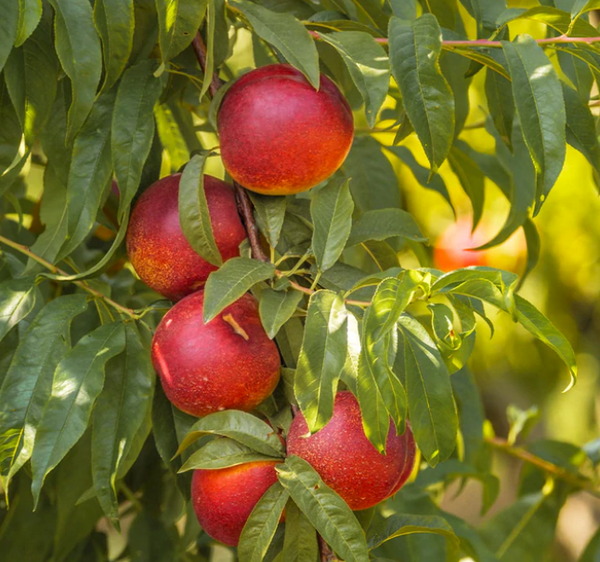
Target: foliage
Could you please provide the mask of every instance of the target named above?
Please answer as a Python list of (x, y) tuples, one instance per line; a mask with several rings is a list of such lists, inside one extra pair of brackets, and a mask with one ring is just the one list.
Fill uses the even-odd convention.
[[(542, 211), (563, 168), (568, 143), (600, 174), (600, 158), (592, 86), (600, 74), (599, 33), (587, 17), (598, 1), (550, 0), (529, 9), (508, 6), (504, 0), (279, 0), (6, 0), (0, 25), (0, 414), (0, 474), (8, 509), (0, 511), (0, 550), (8, 561), (215, 560), (219, 551), (197, 525), (189, 504), (190, 470), (222, 468), (254, 460), (279, 459), (278, 481), (256, 506), (243, 533), (238, 559), (314, 562), (319, 555), (318, 533), (343, 560), (458, 560), (468, 557), (479, 562), (540, 560), (552, 546), (557, 518), (569, 495), (582, 489), (596, 493), (598, 459), (593, 449), (547, 440), (524, 443), (534, 415), (512, 410), (509, 441), (495, 437), (485, 420), (477, 386), (467, 364), (481, 323), (491, 324), (490, 312), (501, 311), (554, 351), (576, 381), (575, 353), (565, 336), (517, 290), (523, 280), (511, 273), (483, 266), (444, 273), (431, 267), (431, 246), (408, 207), (396, 173), (405, 173), (452, 205), (440, 168), (450, 166), (471, 204), (474, 228), (484, 213), (486, 180), (496, 184), (510, 207), (509, 216), (489, 245), (498, 245), (522, 228), (528, 241), (528, 274), (537, 262), (539, 241), (533, 219)], [(226, 86), (211, 97), (212, 74), (233, 80), (250, 68), (279, 61), (291, 63), (317, 87), (320, 70), (335, 79), (352, 105), (357, 126), (353, 147), (343, 167), (326, 183), (296, 198), (251, 195), (258, 227), (269, 247), (270, 263), (260, 262), (245, 243), (241, 257), (227, 261), (207, 282), (203, 317), (208, 321), (249, 290), (258, 297), (264, 329), (277, 342), (283, 359), (283, 380), (273, 396), (250, 415), (230, 410), (196, 420), (172, 407), (156, 383), (149, 357), (149, 338), (169, 304), (138, 281), (127, 261), (123, 242), (131, 208), (143, 190), (160, 177), (183, 170), (180, 204), (182, 228), (194, 249), (213, 264), (222, 261), (211, 230), (202, 180), (203, 171), (221, 174), (214, 120)], [(408, 486), (380, 508), (354, 514), (303, 459), (287, 456), (273, 428), (285, 433), (292, 418), (290, 405), (303, 411), (312, 432), (324, 427), (331, 416), (336, 389), (346, 387), (358, 395), (366, 436), (383, 451), (390, 417), (401, 430), (409, 419), (423, 460)], [(483, 511), (490, 509), (498, 494), (498, 479), (490, 471), (494, 448), (526, 460), (516, 502), (477, 530), (440, 507), (442, 494), (453, 482), (478, 481), (483, 489)], [(476, 81), (484, 81), (483, 119), (472, 121), (471, 95)], [(207, 47), (205, 70), (199, 65), (192, 41), (199, 28)], [(543, 39), (512, 32), (526, 20), (541, 24)], [(481, 129), (492, 152), (466, 141), (473, 128)], [(600, 550), (596, 536), (582, 560), (595, 560)], [(111, 525), (126, 537), (119, 544)], [(398, 258), (409, 254), (412, 269)]]

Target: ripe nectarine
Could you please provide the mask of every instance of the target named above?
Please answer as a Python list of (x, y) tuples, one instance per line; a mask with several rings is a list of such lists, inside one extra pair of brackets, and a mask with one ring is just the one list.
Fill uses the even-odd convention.
[(152, 360), (166, 395), (176, 407), (192, 415), (201, 417), (214, 412), (229, 409), (248, 411), (253, 409), (271, 394), (278, 382), (280, 374), (280, 357), (275, 343), (269, 339), (261, 323), (256, 300), (248, 293), (223, 310), (216, 318), (206, 324), (201, 319), (205, 292), (201, 290), (179, 301), (162, 319), (155, 332), (152, 342)]
[(277, 480), (277, 475), (275, 469), (276, 462), (253, 462), (216, 470), (198, 470), (194, 472), (192, 484), (192, 501), (199, 522), (204, 531), (213, 538), (229, 546), (237, 546), (243, 528), (253, 509), (263, 495)]
[(274, 64), (254, 70), (240, 77), (225, 95), (218, 114), (218, 127), (223, 163), (230, 175), (245, 188), (267, 195), (284, 195), (297, 193), (311, 188), (329, 177), (340, 167), (347, 155), (353, 140), (353, 116), (347, 101), (333, 82), (321, 74), (320, 90), (316, 91), (301, 72), (288, 64)]
[(375, 505), (397, 492), (406, 481), (412, 470), (415, 453), (415, 445), (411, 430), (408, 427), (403, 435), (398, 435), (391, 421), (386, 446), (386, 454), (379, 453), (366, 436), (363, 429), (360, 407), (354, 395), (346, 390), (336, 394), (333, 415), (327, 426), (307, 438), (308, 427), (304, 416), (300, 413), (293, 420), (287, 438), (287, 454), (299, 456), (311, 464), (326, 484), (339, 494), (353, 510), (363, 510)]
[[(186, 239), (179, 222), (178, 201), (180, 174), (175, 174), (157, 181), (142, 194), (132, 213), (126, 239), (128, 255), (135, 270), (144, 283), (171, 300), (178, 300), (203, 286), (210, 273), (217, 269), (197, 254)], [(215, 240), (224, 261), (239, 255), (238, 246), (247, 236), (238, 213), (234, 194), (232, 188), (224, 182), (211, 176), (204, 176), (204, 184)]]

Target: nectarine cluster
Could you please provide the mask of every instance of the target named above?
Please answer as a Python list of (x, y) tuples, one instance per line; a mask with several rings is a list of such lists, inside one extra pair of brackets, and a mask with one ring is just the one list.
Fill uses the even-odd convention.
[[(142, 280), (155, 291), (176, 302), (159, 323), (151, 344), (152, 360), (167, 398), (180, 410), (199, 417), (227, 409), (252, 411), (272, 393), (280, 378), (280, 356), (276, 345), (267, 335), (261, 323), (255, 298), (247, 293), (206, 324), (203, 320), (204, 284), (215, 267), (198, 255), (183, 234), (178, 213), (180, 174), (160, 179), (143, 193), (132, 212), (126, 243), (131, 263)], [(293, 194), (315, 186), (333, 174), (343, 162), (353, 141), (353, 117), (348, 103), (333, 82), (323, 75), (317, 92), (299, 71), (288, 65), (277, 64), (255, 70), (241, 77), (225, 95), (217, 117), (223, 163), (231, 176), (245, 188), (268, 195)], [(333, 416), (327, 427), (310, 437), (304, 416), (295, 417), (288, 435), (288, 452), (306, 459), (329, 485), (354, 509), (366, 509), (386, 499), (403, 485), (412, 469), (416, 449), (410, 430), (399, 436), (391, 423), (385, 454), (380, 454), (365, 436), (358, 402), (350, 392), (342, 391), (336, 396)], [(199, 522), (210, 536), (231, 546), (237, 545), (244, 526), (258, 500), (277, 479), (276, 460), (246, 463), (216, 470), (196, 470), (192, 482), (192, 500)], [(224, 261), (239, 255), (239, 245), (247, 236), (238, 214), (234, 192), (226, 182), (205, 175), (204, 187), (215, 241)]]

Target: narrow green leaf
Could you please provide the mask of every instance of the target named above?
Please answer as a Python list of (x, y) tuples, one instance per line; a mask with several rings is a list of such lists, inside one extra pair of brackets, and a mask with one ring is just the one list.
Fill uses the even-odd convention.
[(422, 325), (410, 316), (403, 316), (398, 323), (403, 336), (398, 348), (403, 348), (404, 372), (410, 418), (414, 435), (419, 448), (430, 465), (434, 466), (448, 458), (455, 448), (458, 425), (457, 413), (448, 372), (439, 351)]
[(405, 20), (412, 20), (416, 19), (417, 15), (417, 4), (416, 0), (390, 0), (390, 2), (394, 15), (399, 18)]
[(543, 23), (562, 34), (567, 34), (574, 37), (597, 37), (599, 33), (597, 29), (584, 19), (580, 18), (576, 20), (572, 20), (568, 11), (564, 11), (551, 5), (546, 5), (542, 6), (536, 6), (526, 10), (519, 8), (510, 8), (503, 13), (497, 20), (497, 24), (500, 28), (513, 21), (520, 19), (528, 19)]
[(332, 416), (337, 383), (347, 358), (347, 319), (348, 313), (341, 297), (332, 291), (322, 290), (314, 293), (310, 298), (303, 340), (295, 375), (294, 392), (299, 405), (306, 419), (308, 427), (312, 434), (325, 426)]
[(255, 451), (271, 457), (280, 458), (284, 451), (282, 444), (272, 427), (255, 416), (241, 411), (231, 410), (211, 414), (197, 421), (190, 429), (187, 435), (180, 444), (177, 454), (180, 454), (203, 435), (217, 435), (230, 438)]
[(161, 50), (163, 63), (168, 62), (190, 45), (204, 18), (209, 0), (167, 0), (156, 0), (156, 10), (158, 14), (159, 32), (159, 42)]
[(275, 482), (265, 493), (254, 507), (242, 531), (238, 548), (238, 555), (240, 562), (262, 562), (272, 541), (278, 526), (283, 511), (289, 497), (288, 493), (279, 482)]
[(120, 192), (119, 209), (119, 219), (122, 221), (138, 189), (141, 180), (143, 167), (149, 155), (155, 131), (155, 125), (153, 115), (154, 106), (163, 90), (161, 80), (155, 77), (156, 62), (149, 60), (127, 69), (119, 85), (112, 117), (111, 140), (111, 148), (112, 160)]
[(227, 306), (241, 297), (255, 284), (273, 277), (275, 270), (274, 265), (256, 260), (240, 257), (228, 260), (216, 271), (210, 274), (205, 286), (205, 293), (203, 313), (204, 323), (209, 322)]
[(358, 31), (343, 31), (326, 34), (319, 34), (320, 38), (334, 47), (342, 58), (352, 79), (364, 100), (366, 117), (369, 128), (374, 126), (380, 109), (384, 102), (389, 88), (390, 74), (389, 60), (382, 46), (376, 42), (372, 35)]
[(156, 125), (160, 142), (169, 159), (171, 172), (178, 172), (190, 159), (190, 152), (186, 144), (177, 122), (170, 108), (165, 104), (157, 104), (154, 110)]
[(352, 228), (352, 216), (354, 205), (349, 188), (349, 180), (343, 181), (333, 180), (313, 196), (311, 202), (311, 216), (314, 226), (312, 241), (312, 248), (320, 271), (325, 271), (334, 265), (341, 255)]
[(571, 17), (574, 21), (587, 12), (596, 9), (600, 9), (600, 0), (575, 0), (572, 7), (571, 12)]
[(355, 516), (347, 505), (335, 492), (325, 485), (320, 477), (308, 463), (299, 457), (291, 456), (286, 459), (285, 463), (276, 467), (279, 480), (282, 485), (296, 504), (333, 550), (347, 562), (363, 562), (369, 559), (365, 535)]
[(369, 536), (369, 548), (373, 549), (377, 548), (387, 541), (402, 536), (418, 533), (423, 533), (438, 534), (443, 536), (452, 543), (455, 549), (459, 549), (460, 543), (458, 538), (451, 527), (444, 518), (437, 516), (397, 514), (382, 520), (382, 524), (374, 529), (370, 529)]
[(379, 241), (398, 236), (419, 242), (425, 242), (428, 240), (423, 235), (411, 214), (400, 209), (384, 209), (365, 212), (354, 222), (350, 236), (347, 242), (347, 246), (351, 246), (372, 240)]
[(93, 411), (92, 450), (92, 468), (95, 493), (107, 517), (115, 523), (118, 519), (118, 507), (115, 484), (118, 474), (149, 409), (155, 377), (149, 355), (133, 325), (129, 324), (125, 326), (125, 350), (106, 366), (106, 382)]
[(275, 291), (271, 289), (266, 289), (261, 292), (260, 298), (259, 311), (261, 321), (269, 338), (273, 339), (277, 334), (283, 324), (288, 321), (296, 310), (303, 297), (302, 293), (294, 290), (284, 291)]
[(32, 488), (34, 503), (38, 502), (43, 483), (47, 475), (63, 458), (84, 433), (88, 425), (95, 402), (104, 384), (104, 368), (107, 361), (124, 350), (125, 342), (125, 331), (123, 322), (115, 322), (100, 327), (83, 337), (71, 351), (64, 357), (56, 368), (50, 396), (47, 403), (37, 432), (31, 461), (33, 477)]
[(36, 290), (35, 279), (31, 278), (21, 278), (3, 282), (0, 286), (0, 341), (4, 338), (9, 331), (29, 314), (34, 309), (36, 298)]
[(267, 239), (271, 247), (275, 248), (278, 244), (285, 217), (285, 213), (287, 205), (287, 199), (283, 196), (269, 196), (248, 192), (253, 204), (256, 215), (258, 226)]
[(517, 311), (517, 317), (520, 324), (537, 338), (556, 352), (569, 369), (571, 377), (571, 381), (567, 389), (571, 388), (577, 379), (577, 366), (575, 354), (571, 345), (562, 333), (538, 310), (530, 303), (518, 295), (514, 295)]
[(0, 18), (0, 71), (2, 70), (14, 45), (17, 38), (19, 15), (19, 3), (14, 0), (0, 0), (0, 13), (2, 13), (2, 18)]
[(104, 81), (102, 89), (107, 90), (111, 88), (121, 76), (127, 64), (132, 50), (135, 24), (134, 13), (134, 0), (97, 0), (94, 5), (94, 20), (95, 26), (101, 38), (105, 72)]
[(85, 124), (75, 139), (67, 189), (67, 239), (59, 254), (59, 260), (68, 255), (82, 243), (93, 227), (105, 192), (112, 177), (112, 166), (110, 145), (111, 121), (115, 98), (115, 93), (112, 91), (98, 98)]
[(208, 262), (217, 266), (221, 265), (223, 261), (215, 240), (204, 186), (204, 167), (210, 154), (207, 150), (194, 156), (186, 166), (180, 180), (179, 191), (179, 218), (182, 230), (193, 249)]
[(257, 34), (265, 41), (278, 49), (286, 60), (305, 74), (311, 84), (318, 89), (320, 77), (317, 49), (312, 38), (302, 23), (289, 13), (276, 13), (261, 6), (247, 1), (230, 2), (233, 7), (241, 11), (248, 20)]
[(319, 550), (317, 539), (316, 531), (307, 518), (297, 506), (294, 502), (289, 500), (285, 509), (286, 518), (285, 523), (285, 536), (281, 562), (316, 562)]
[(183, 472), (191, 470), (214, 470), (238, 465), (250, 462), (269, 461), (273, 461), (273, 456), (268, 456), (257, 452), (243, 444), (228, 438), (216, 438), (208, 443), (200, 449), (194, 452), (178, 471)]
[(3, 80), (0, 80), (0, 121), (2, 124), (0, 131), (0, 176), (10, 167), (18, 153), (23, 134), (18, 116), (9, 95), (8, 90)]
[(406, 112), (423, 146), (431, 166), (432, 176), (446, 158), (451, 148), (455, 125), (453, 92), (440, 71), (439, 62), (442, 45), (441, 29), (436, 18), (429, 14), (425, 14), (413, 22), (404, 21), (394, 17), (390, 18), (389, 34), (391, 67), (393, 75), (400, 88)]
[(2, 467), (2, 473), (6, 478), (6, 487), (14, 475), (31, 456), (35, 435), (41, 419), (43, 409), (52, 386), (52, 378), (56, 367), (69, 348), (68, 329), (73, 318), (86, 310), (87, 304), (85, 295), (78, 294), (61, 297), (52, 301), (45, 306), (36, 317), (20, 341), (0, 390), (0, 438), (2, 445), (13, 436), (8, 465)]
[(42, 0), (19, 0), (20, 9), (17, 30), (17, 36), (15, 42), (15, 47), (20, 47), (35, 30), (42, 16), (43, 10)]
[(88, 0), (48, 0), (55, 11), (55, 37), (56, 49), (63, 68), (72, 83), (72, 101), (68, 115), (68, 124), (67, 139), (73, 139), (85, 121), (92, 108), (101, 76), (102, 62), (101, 44), (93, 22), (93, 15), (92, 8)]
[(559, 79), (551, 63), (542, 48), (530, 36), (521, 36), (513, 43), (505, 41), (502, 43), (512, 78), (512, 85), (516, 108), (520, 121), (524, 138), (536, 168), (538, 182), (536, 211), (537, 213), (555, 183), (563, 167), (566, 153), (566, 141), (565, 137), (566, 121), (565, 105)]
[(57, 86), (59, 70), (59, 64), (53, 44), (53, 28), (49, 10), (30, 38), (19, 48), (13, 50), (4, 69), (5, 78), (8, 90), (22, 127), (27, 145), (31, 146), (46, 124), (52, 110), (52, 106), (57, 93)]

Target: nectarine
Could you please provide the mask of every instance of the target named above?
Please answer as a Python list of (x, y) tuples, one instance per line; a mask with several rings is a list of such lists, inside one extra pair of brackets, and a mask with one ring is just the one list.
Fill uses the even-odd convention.
[(230, 175), (245, 188), (267, 195), (284, 195), (297, 193), (309, 189), (326, 179), (340, 167), (347, 155), (353, 140), (353, 116), (347, 101), (333, 82), (321, 74), (320, 89), (316, 91), (301, 72), (288, 64), (274, 64), (254, 70), (242, 76), (226, 93), (218, 114), (218, 129), (223, 163)]
[(414, 462), (415, 446), (411, 431), (408, 427), (403, 435), (397, 435), (395, 428), (391, 421), (386, 446), (386, 454), (379, 453), (366, 436), (364, 432), (359, 404), (353, 394), (347, 391), (337, 392), (335, 400), (333, 415), (328, 424), (318, 432), (308, 437), (308, 427), (304, 416), (300, 413), (293, 420), (287, 438), (287, 454), (299, 456), (311, 464), (326, 484), (339, 494), (353, 510), (362, 510), (374, 506), (398, 491), (410, 474)]
[(162, 319), (155, 332), (151, 347), (153, 364), (160, 377), (165, 394), (175, 406), (185, 412), (198, 417), (226, 409), (252, 410), (271, 394), (278, 382), (280, 374), (280, 357), (275, 343), (269, 339), (261, 323), (256, 300), (248, 293), (223, 310), (216, 318), (206, 324), (201, 319), (205, 292), (201, 290), (179, 301)]
[[(178, 201), (180, 174), (175, 174), (157, 181), (142, 194), (132, 213), (126, 239), (127, 249), (130, 260), (139, 277), (151, 288), (172, 300), (178, 300), (203, 286), (210, 273), (217, 269), (194, 251), (184, 235), (179, 222)], [(239, 255), (238, 246), (247, 236), (238, 213), (234, 194), (232, 188), (224, 182), (211, 176), (205, 176), (204, 184), (215, 240), (223, 259), (226, 260)]]
[(198, 470), (194, 472), (192, 483), (192, 501), (199, 522), (204, 531), (213, 538), (229, 546), (237, 546), (243, 528), (253, 509), (263, 495), (277, 480), (277, 475), (274, 467), (278, 462), (249, 462), (236, 466), (214, 470)]

